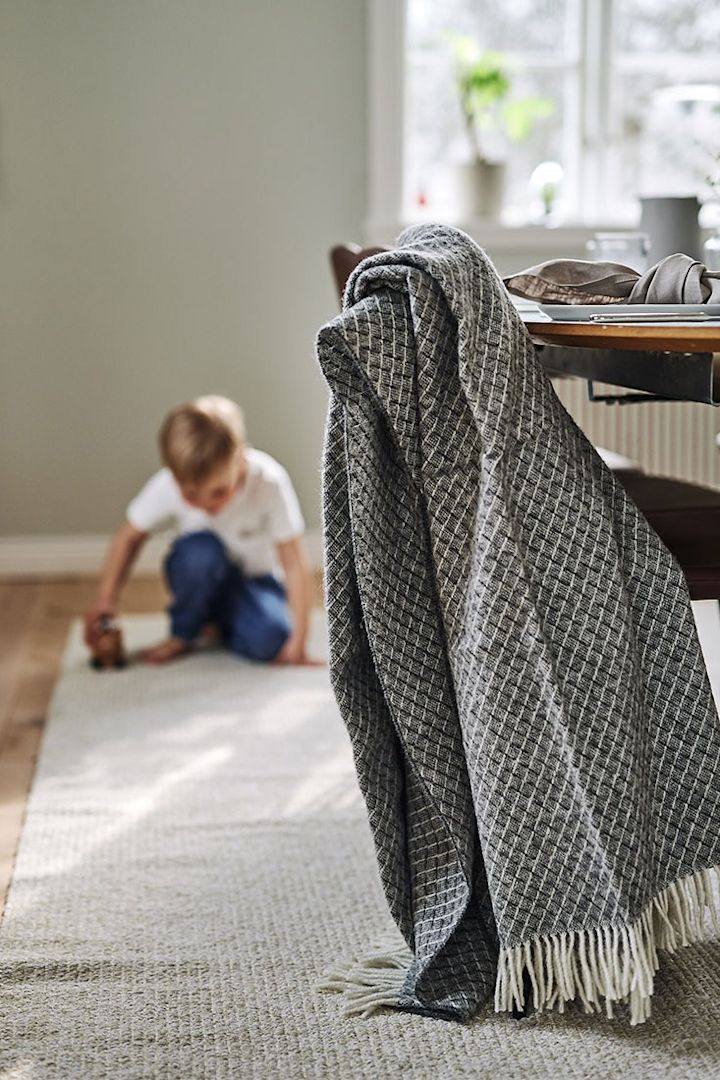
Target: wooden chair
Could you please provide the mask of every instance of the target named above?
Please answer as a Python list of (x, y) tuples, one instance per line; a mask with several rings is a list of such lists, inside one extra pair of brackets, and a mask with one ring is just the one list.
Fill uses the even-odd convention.
[[(670, 478), (648, 474), (630, 461), (597, 449), (613, 470), (618, 480), (683, 568), (692, 600), (720, 600), (720, 491)], [(330, 260), (339, 299), (341, 304), (348, 277), (354, 268), (368, 256), (390, 249), (376, 246), (362, 248), (357, 245), (346, 244), (334, 246), (330, 253)]]
[(329, 257), (340, 304), (342, 305), (343, 297), (347, 281), (351, 273), (359, 263), (370, 256), (390, 249), (384, 246), (374, 246), (362, 248), (355, 244), (343, 244), (332, 247)]

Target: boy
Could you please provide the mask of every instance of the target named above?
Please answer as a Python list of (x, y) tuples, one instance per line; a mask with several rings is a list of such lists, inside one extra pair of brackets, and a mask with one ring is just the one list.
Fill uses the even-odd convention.
[(85, 643), (91, 645), (101, 615), (116, 615), (121, 589), (144, 542), (151, 533), (171, 521), (179, 534), (165, 559), (164, 570), (171, 594), (169, 638), (142, 654), (150, 663), (164, 663), (188, 652), (208, 624), (214, 624), (228, 650), (255, 660), (298, 664), (309, 663), (306, 646), (313, 585), (303, 539), (304, 523), (295, 493), (286, 471), (272, 457), (247, 445), (242, 411), (235, 403), (221, 396), (206, 396), (172, 409), (161, 426), (159, 440), (164, 468), (154, 474), (128, 506), (126, 522), (116, 532), (107, 554), (95, 603), (85, 616)]

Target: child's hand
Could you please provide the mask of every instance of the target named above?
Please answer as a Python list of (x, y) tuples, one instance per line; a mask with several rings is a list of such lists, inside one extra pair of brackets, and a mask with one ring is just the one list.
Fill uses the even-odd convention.
[(86, 645), (91, 649), (100, 632), (100, 620), (104, 617), (115, 619), (117, 615), (117, 609), (115, 605), (104, 603), (96, 603), (84, 616), (84, 640)]
[(314, 659), (308, 656), (306, 650), (305, 643), (302, 639), (291, 636), (273, 660), (272, 663), (276, 664), (310, 666), (325, 666), (325, 660)]

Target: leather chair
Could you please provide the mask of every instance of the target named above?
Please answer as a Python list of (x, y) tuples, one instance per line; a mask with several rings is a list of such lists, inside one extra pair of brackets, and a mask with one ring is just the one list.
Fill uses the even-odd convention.
[[(646, 474), (640, 466), (620, 456), (598, 448), (599, 453), (613, 470), (618, 480), (683, 568), (692, 600), (720, 600), (720, 491), (668, 477)], [(341, 304), (348, 276), (363, 259), (389, 248), (376, 246), (362, 248), (354, 243), (334, 246), (330, 253), (330, 260), (339, 299)]]

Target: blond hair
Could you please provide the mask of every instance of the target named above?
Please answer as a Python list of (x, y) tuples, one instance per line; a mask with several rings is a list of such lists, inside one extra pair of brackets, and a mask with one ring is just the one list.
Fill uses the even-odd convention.
[(161, 458), (180, 483), (198, 483), (204, 481), (218, 468), (226, 464), (239, 448), (245, 444), (245, 428), (242, 410), (236, 403), (227, 398), (217, 395), (207, 395), (175, 407), (164, 419), (158, 436)]

